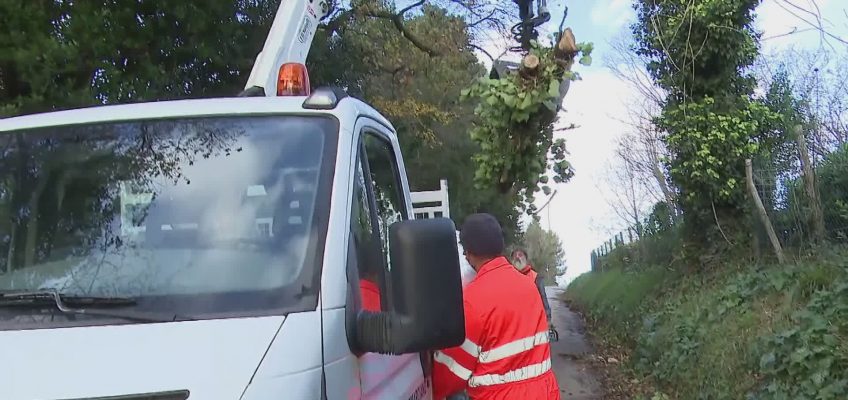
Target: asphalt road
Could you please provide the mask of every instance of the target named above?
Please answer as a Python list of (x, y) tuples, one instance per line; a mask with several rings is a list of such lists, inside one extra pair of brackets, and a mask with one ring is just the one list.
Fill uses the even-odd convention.
[(584, 335), (584, 327), (582, 321), (578, 315), (570, 310), (564, 302), (559, 299), (563, 289), (556, 287), (548, 287), (546, 289), (552, 311), (553, 322), (559, 334), (559, 341), (551, 343), (552, 366), (557, 377), (563, 400), (588, 400), (603, 399), (603, 392), (601, 384), (596, 373), (591, 369), (588, 357), (594, 352)]

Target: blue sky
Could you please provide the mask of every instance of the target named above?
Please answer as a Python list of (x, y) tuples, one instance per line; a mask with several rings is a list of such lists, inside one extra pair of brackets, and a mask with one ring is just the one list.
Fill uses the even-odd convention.
[[(566, 1), (562, 0), (551, 0), (548, 5), (553, 18), (544, 28), (549, 34), (558, 28), (564, 4), (568, 5), (569, 11), (565, 26), (571, 27), (578, 41), (589, 41), (595, 44), (594, 63), (589, 67), (579, 66), (577, 69), (584, 79), (573, 84), (564, 103), (565, 111), (559, 116), (562, 124), (576, 123), (579, 128), (558, 134), (565, 139), (576, 174), (570, 182), (558, 185), (556, 196), (542, 215), (542, 225), (555, 231), (561, 239), (567, 256), (566, 282), (589, 270), (590, 252), (611, 235), (611, 229), (624, 227), (611, 208), (601, 175), (610, 162), (616, 141), (628, 127), (616, 118), (626, 115), (627, 109), (625, 104), (639, 100), (634, 90), (604, 67), (610, 51), (609, 40), (626, 32), (635, 17), (631, 0)], [(809, 24), (799, 20), (800, 16), (812, 21), (812, 16), (803, 10), (814, 11), (817, 4), (824, 19), (821, 23), (831, 32), (848, 41), (848, 0), (764, 0), (757, 10), (757, 26), (764, 34), (763, 51), (767, 53), (789, 47), (815, 48), (823, 46), (848, 50), (848, 46), (832, 39), (825, 42), (820, 33), (810, 29)], [(496, 39), (482, 45), (493, 55), (501, 54), (503, 48), (511, 44), (508, 40)], [(480, 60), (489, 65), (489, 60), (481, 55)], [(547, 198), (536, 198), (540, 206)], [(800, 33), (782, 36), (795, 30)]]

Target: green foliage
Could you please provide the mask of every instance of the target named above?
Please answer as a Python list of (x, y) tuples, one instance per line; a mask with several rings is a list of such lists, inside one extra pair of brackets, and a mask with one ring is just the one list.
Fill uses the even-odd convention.
[[(475, 123), (470, 136), (481, 148), (474, 158), (477, 164), (475, 179), (478, 188), (497, 188), (500, 193), (517, 196), (518, 203), (531, 213), (536, 209), (532, 203), (534, 194), (539, 190), (549, 194), (547, 171), (552, 170), (552, 180), (557, 183), (565, 182), (573, 176), (573, 171), (566, 159), (565, 143), (563, 139), (554, 140), (553, 128), (560, 101), (560, 83), (564, 80), (577, 80), (580, 76), (563, 67), (561, 60), (557, 60), (553, 50), (534, 43), (531, 53), (539, 57), (541, 63), (535, 76), (531, 79), (525, 79), (519, 74), (513, 74), (501, 79), (481, 78), (462, 93), (464, 98), (476, 100)], [(581, 63), (591, 63), (591, 44), (580, 44), (579, 48), (582, 55)]]
[(52, 2), (8, 1), (0, 2), (0, 24), (4, 29), (0, 39), (0, 116), (5, 116), (100, 104), (237, 94), (241, 89), (255, 57), (260, 50), (278, 3), (272, 0), (250, 1), (211, 0), (202, 2), (168, 1), (145, 1), (123, 2), (93, 0)]
[(503, 226), (508, 240), (514, 242), (519, 234), (518, 213), (511, 198), (500, 196), (494, 188), (474, 188), (474, 173), (476, 166), (473, 157), (481, 148), (466, 134), (472, 127), (474, 105), (458, 101), (462, 89), (486, 73), (469, 46), (470, 38), (466, 25), (460, 18), (451, 15), (441, 8), (425, 6), (421, 13), (406, 19), (405, 24), (414, 34), (428, 38), (429, 44), (441, 54), (434, 58), (412, 46), (398, 32), (392, 21), (381, 19), (356, 19), (339, 27), (337, 32), (328, 38), (326, 31), (319, 31), (313, 44), (308, 60), (312, 81), (346, 87), (349, 92), (367, 101), (389, 118), (397, 130), (406, 165), (411, 190), (432, 190), (438, 187), (440, 179), (445, 178), (449, 181), (451, 215), (459, 225), (468, 213), (487, 212), (496, 215)]
[[(843, 271), (839, 271), (837, 282), (823, 280), (822, 278), (833, 278), (833, 274), (818, 269), (820, 276), (816, 285), (807, 288), (816, 288), (812, 293), (806, 306), (793, 314), (790, 327), (762, 340), (762, 353), (759, 364), (760, 373), (764, 376), (763, 386), (751, 399), (843, 399), (848, 395), (848, 346), (845, 339), (848, 334), (848, 282)], [(805, 284), (811, 280), (804, 279)]]
[(762, 121), (768, 121), (775, 118), (767, 108), (761, 104), (743, 99), (739, 101), (746, 106), (725, 112), (721, 111), (712, 97), (705, 97), (701, 101), (682, 104), (675, 107), (666, 109), (662, 117), (660, 126), (667, 131), (666, 144), (675, 157), (669, 160), (669, 169), (673, 180), (677, 183), (684, 194), (683, 201), (693, 209), (701, 210), (710, 208), (712, 202), (742, 205), (744, 201), (744, 161), (757, 152), (757, 134), (761, 131)]
[(626, 269), (637, 268), (644, 265), (652, 265), (672, 266), (676, 260), (681, 258), (681, 251), (683, 244), (680, 224), (676, 225), (671, 214), (671, 210), (666, 202), (657, 202), (650, 213), (645, 219), (643, 223), (633, 228), (639, 236), (632, 242), (625, 244), (619, 244), (605, 256), (594, 255), (594, 270)]
[(764, 125), (764, 131), (761, 138), (761, 151), (769, 156), (772, 165), (780, 174), (792, 168), (791, 163), (797, 159), (797, 152), (796, 137), (792, 130), (797, 126), (806, 132), (813, 127), (810, 105), (805, 100), (796, 98), (793, 92), (792, 84), (786, 72), (781, 69), (775, 75), (770, 84), (763, 103), (776, 115), (768, 124)]
[(649, 59), (648, 69), (657, 84), (669, 93), (671, 105), (691, 100), (697, 101), (703, 97), (713, 97), (721, 103), (724, 97), (732, 98), (750, 93), (753, 87), (751, 79), (739, 73), (754, 62), (759, 52), (758, 35), (754, 26), (754, 9), (761, 0), (638, 0), (634, 6), (637, 12), (637, 21), (632, 28), (638, 44), (636, 51)]
[(631, 332), (638, 328), (640, 322), (637, 317), (639, 308), (646, 305), (651, 296), (669, 276), (670, 272), (664, 268), (656, 267), (647, 267), (640, 271), (628, 271), (620, 269), (612, 269), (608, 271), (583, 274), (570, 283), (566, 291), (566, 297), (577, 302), (589, 312), (589, 316), (595, 319), (606, 321), (616, 321), (622, 323), (615, 326), (615, 334), (620, 337), (627, 336), (627, 332)]
[(635, 5), (637, 21), (632, 28), (637, 43), (636, 52), (649, 60), (647, 68), (654, 81), (667, 95), (658, 124), (670, 153), (667, 163), (673, 183), (679, 192), (689, 240), (694, 251), (724, 246), (726, 242), (746, 238), (740, 224), (747, 210), (744, 194), (744, 159), (755, 153), (764, 121), (770, 119), (765, 107), (750, 100), (754, 85), (753, 79), (746, 72), (758, 55), (759, 36), (754, 27), (754, 10), (760, 0), (638, 0)]
[(661, 201), (654, 205), (649, 215), (645, 218), (645, 222), (641, 227), (643, 237), (648, 237), (663, 233), (673, 228), (674, 220), (671, 208), (666, 201)]
[[(825, 158), (815, 169), (816, 178), (827, 232), (831, 239), (842, 241), (848, 240), (848, 172), (848, 145), (828, 154)], [(786, 205), (776, 215), (777, 225), (782, 227), (782, 237), (786, 243), (801, 244), (808, 233), (804, 228), (809, 225), (810, 205), (804, 190), (803, 183), (799, 177), (786, 181), (783, 197), (787, 198)]]
[(690, 399), (839, 399), (848, 397), (848, 350), (845, 340), (848, 335), (848, 273), (845, 249), (822, 250), (818, 259), (797, 265), (764, 267), (752, 265), (727, 266), (713, 273), (670, 275), (638, 296), (633, 294), (635, 282), (650, 282), (656, 270), (650, 267), (638, 267), (627, 271), (615, 270), (580, 276), (565, 293), (620, 342), (633, 348), (628, 363), (634, 374), (648, 379), (673, 398)]
[(527, 228), (520, 240), (520, 245), (528, 254), (530, 258), (529, 261), (539, 275), (543, 277), (547, 285), (556, 285), (556, 276), (562, 276), (565, 272), (565, 254), (560, 240), (556, 233), (552, 231), (544, 230), (538, 222), (534, 220)]
[(845, 207), (848, 200), (848, 145), (845, 145), (838, 150), (828, 155), (825, 159), (816, 169), (816, 177), (823, 209), (826, 229), (832, 237), (844, 240), (848, 239), (848, 208)]

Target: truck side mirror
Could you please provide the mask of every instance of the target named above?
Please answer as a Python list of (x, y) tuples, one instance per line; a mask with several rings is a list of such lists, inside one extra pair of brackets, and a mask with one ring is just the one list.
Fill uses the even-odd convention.
[(462, 344), (465, 338), (465, 327), (459, 257), (456, 240), (456, 228), (452, 221), (446, 218), (403, 221), (393, 224), (389, 229), (391, 270), (390, 284), (392, 307), (390, 311), (381, 313), (361, 312), (357, 317), (357, 342), (362, 351), (388, 354), (406, 354), (452, 347)]

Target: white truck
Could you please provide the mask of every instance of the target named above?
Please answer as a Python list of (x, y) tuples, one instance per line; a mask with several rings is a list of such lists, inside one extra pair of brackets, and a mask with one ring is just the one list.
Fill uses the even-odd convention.
[(204, 399), (432, 399), (431, 350), (462, 344), (464, 335), (459, 254), (454, 223), (445, 218), (415, 219), (406, 174), (394, 127), (374, 109), (334, 88), (311, 89), (304, 61), (318, 23), (330, 11), (324, 1), (284, 1), (241, 97), (106, 106), (0, 119), (0, 376), (0, 400), (140, 399), (161, 400)]

